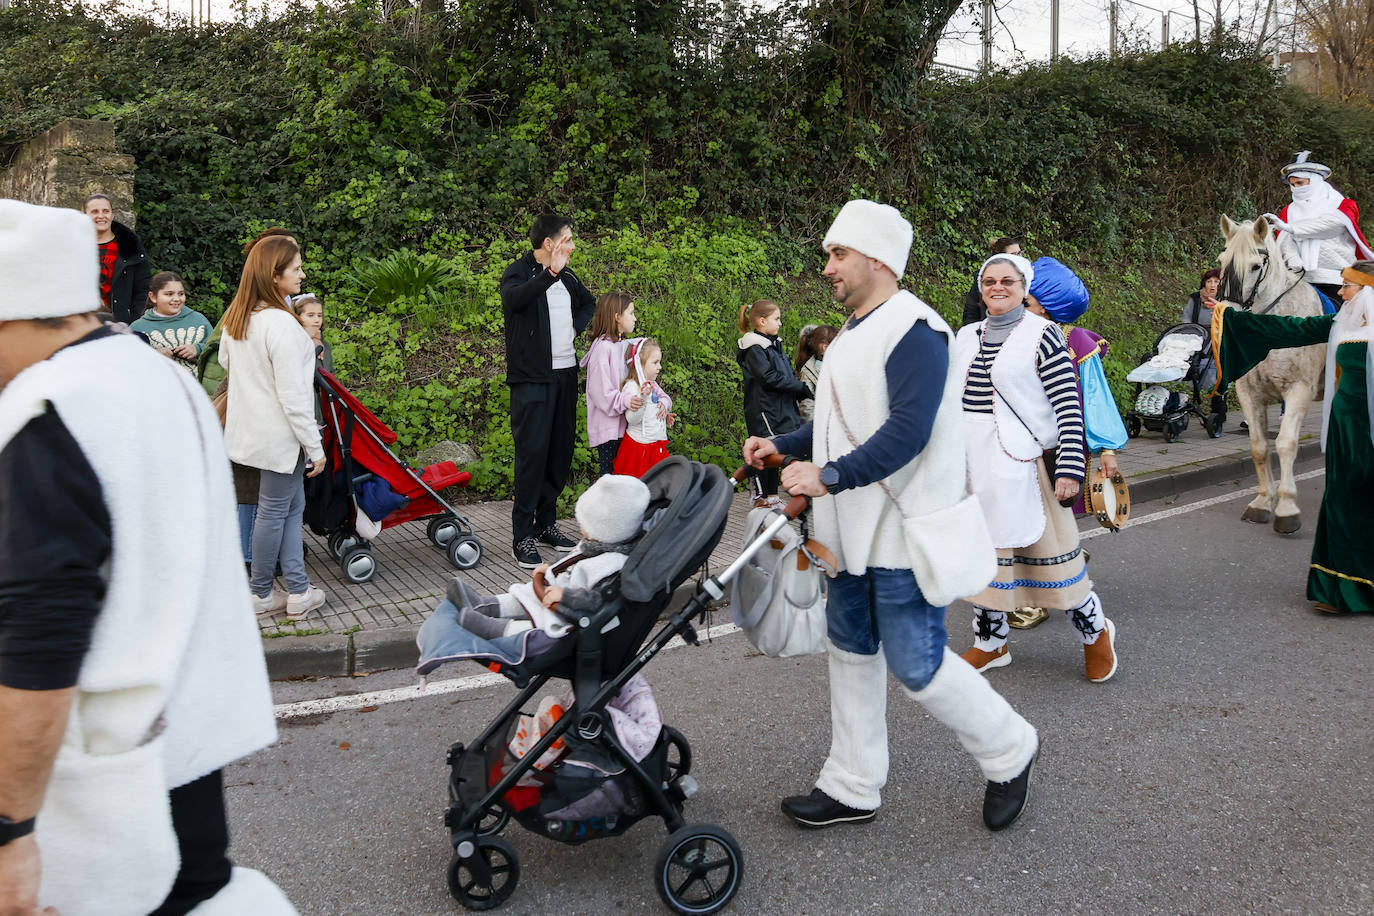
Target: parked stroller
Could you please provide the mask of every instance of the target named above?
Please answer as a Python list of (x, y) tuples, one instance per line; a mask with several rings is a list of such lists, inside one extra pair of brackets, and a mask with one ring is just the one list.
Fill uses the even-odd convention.
[[(675, 589), (704, 564), (723, 534), (732, 500), (732, 484), (718, 468), (673, 456), (656, 465), (642, 478), (650, 491), (646, 529), (621, 570), (591, 589), (567, 591), (556, 613), (574, 629), (542, 653), (515, 663), (473, 658), (511, 680), (521, 691), (471, 744), (456, 743), (449, 748), (449, 804), (445, 818), (454, 852), (447, 873), (453, 897), (469, 909), (490, 909), (505, 903), (516, 887), (520, 869), (514, 848), (497, 835), (512, 818), (530, 831), (568, 845), (620, 834), (645, 817), (661, 817), (670, 835), (657, 854), (653, 874), (659, 896), (677, 914), (711, 914), (726, 906), (739, 888), (744, 870), (741, 848), (729, 832), (710, 824), (688, 824), (682, 814), (685, 801), (697, 792), (689, 743), (679, 731), (664, 725), (653, 748), (637, 761), (619, 739), (607, 705), (675, 636), (697, 645), (693, 619), (701, 617), (753, 554), (789, 522), (781, 511), (723, 574), (704, 578), (693, 597), (659, 627), (659, 616)], [(510, 749), (528, 704), (553, 679), (571, 682), (573, 703), (518, 757)], [(595, 792), (608, 793), (621, 801), (613, 813), (580, 819), (553, 815)], [(805, 508), (800, 497), (787, 507), (793, 517)], [(422, 675), (448, 658), (420, 664)]]
[(374, 522), (382, 530), (418, 519), (429, 519), (427, 534), (433, 546), (444, 552), (452, 566), (466, 570), (478, 564), (483, 550), (468, 521), (438, 495), (445, 487), (466, 487), (472, 476), (449, 461), (415, 470), (389, 449), (398, 436), (326, 371), (317, 368), (315, 382), (323, 423), (322, 436), (327, 462), (325, 474), (307, 480), (306, 521), (316, 534), (327, 538), (328, 550), (349, 583), (369, 582), (379, 567), (369, 538), (361, 534), (354, 501), (362, 487), (378, 488), (388, 509)]
[[(1199, 386), (1203, 371), (1210, 359), (1210, 330), (1199, 324), (1187, 323), (1169, 328), (1160, 335), (1153, 351), (1144, 355), (1142, 363), (1128, 374), (1127, 381), (1135, 383), (1133, 406), (1124, 417), (1128, 435), (1133, 438), (1139, 436), (1142, 428), (1164, 433), (1165, 442), (1174, 443), (1189, 426), (1190, 415), (1198, 416), (1209, 438), (1220, 438), (1225, 420), (1224, 414), (1205, 413), (1201, 407), (1204, 402)], [(1167, 387), (1178, 382), (1190, 383), (1191, 389), (1182, 391)]]

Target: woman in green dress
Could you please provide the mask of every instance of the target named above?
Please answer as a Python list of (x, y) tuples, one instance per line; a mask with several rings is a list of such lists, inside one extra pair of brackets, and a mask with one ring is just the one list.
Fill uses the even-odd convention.
[(1337, 314), (1303, 318), (1254, 314), (1224, 305), (1214, 310), (1212, 334), (1219, 364), (1219, 388), (1234, 382), (1261, 362), (1272, 349), (1305, 346), (1325, 342), (1328, 347), (1322, 438), (1326, 469), (1326, 485), (1316, 529), (1306, 593), (1319, 610), (1330, 613), (1374, 613), (1374, 539), (1369, 538), (1369, 510), (1374, 507), (1374, 440), (1371, 436), (1374, 394), (1368, 383), (1374, 368), (1369, 349), (1371, 326), (1374, 322), (1374, 261), (1359, 261), (1343, 271), (1340, 295), (1345, 303)]

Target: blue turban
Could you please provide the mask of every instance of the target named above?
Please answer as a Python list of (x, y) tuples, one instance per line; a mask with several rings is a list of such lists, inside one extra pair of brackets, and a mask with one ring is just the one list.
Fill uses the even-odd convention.
[(1029, 291), (1045, 310), (1048, 316), (1057, 322), (1072, 323), (1088, 310), (1090, 299), (1090, 294), (1084, 283), (1072, 270), (1056, 259), (1046, 256), (1034, 262), (1034, 278)]

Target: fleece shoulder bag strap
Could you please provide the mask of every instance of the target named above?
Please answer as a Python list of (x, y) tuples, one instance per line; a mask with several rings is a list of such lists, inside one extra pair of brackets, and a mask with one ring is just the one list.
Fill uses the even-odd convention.
[[(978, 497), (966, 491), (964, 497), (951, 505), (922, 516), (909, 515), (886, 481), (875, 481), (900, 514), (909, 559), (913, 574), (927, 602), (934, 607), (946, 607), (955, 600), (975, 595), (985, 589), (996, 576), (996, 555)], [(833, 378), (830, 390), (833, 412), (844, 434), (855, 449), (861, 446), (845, 419)]]

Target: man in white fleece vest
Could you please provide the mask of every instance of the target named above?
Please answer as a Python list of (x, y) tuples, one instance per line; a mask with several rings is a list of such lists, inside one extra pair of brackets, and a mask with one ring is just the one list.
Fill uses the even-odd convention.
[[(259, 872), (231, 867), (221, 775), (223, 766), (273, 742), (275, 729), (263, 655), (240, 556), (228, 464), (214, 410), (192, 378), (131, 334), (109, 331), (93, 315), (100, 305), (94, 227), (79, 212), (1, 200), (0, 205), (0, 912), (73, 916), (240, 916), (283, 916), (296, 912), (278, 888)], [(139, 409), (127, 409), (127, 390), (139, 391)]]
[[(951, 375), (949, 353), (953, 332), (930, 307), (899, 287), (913, 237), (911, 225), (892, 207), (857, 199), (842, 208), (823, 242), (835, 299), (853, 313), (829, 348), (817, 386), (813, 421), (795, 432), (771, 439), (752, 437), (744, 445), (744, 459), (756, 468), (773, 453), (815, 460), (786, 466), (781, 480), (790, 493), (812, 496), (815, 537), (834, 550), (842, 570), (831, 584), (826, 608), (833, 745), (810, 795), (785, 797), (781, 808), (799, 827), (814, 828), (873, 820), (887, 776), (886, 675), (890, 669), (909, 695), (954, 732), (978, 763), (986, 780), (983, 821), (993, 831), (1008, 827), (1024, 810), (1031, 767), (1039, 747), (1037, 732), (970, 665), (947, 648), (944, 602), (932, 604), (923, 590), (960, 597), (984, 588), (996, 569), (984, 528), (978, 550), (951, 533), (960, 521), (977, 526), (977, 502), (967, 497), (959, 396), (963, 381)], [(916, 537), (907, 536), (905, 521), (916, 520)], [(920, 537), (922, 519), (930, 520), (928, 537)]]

